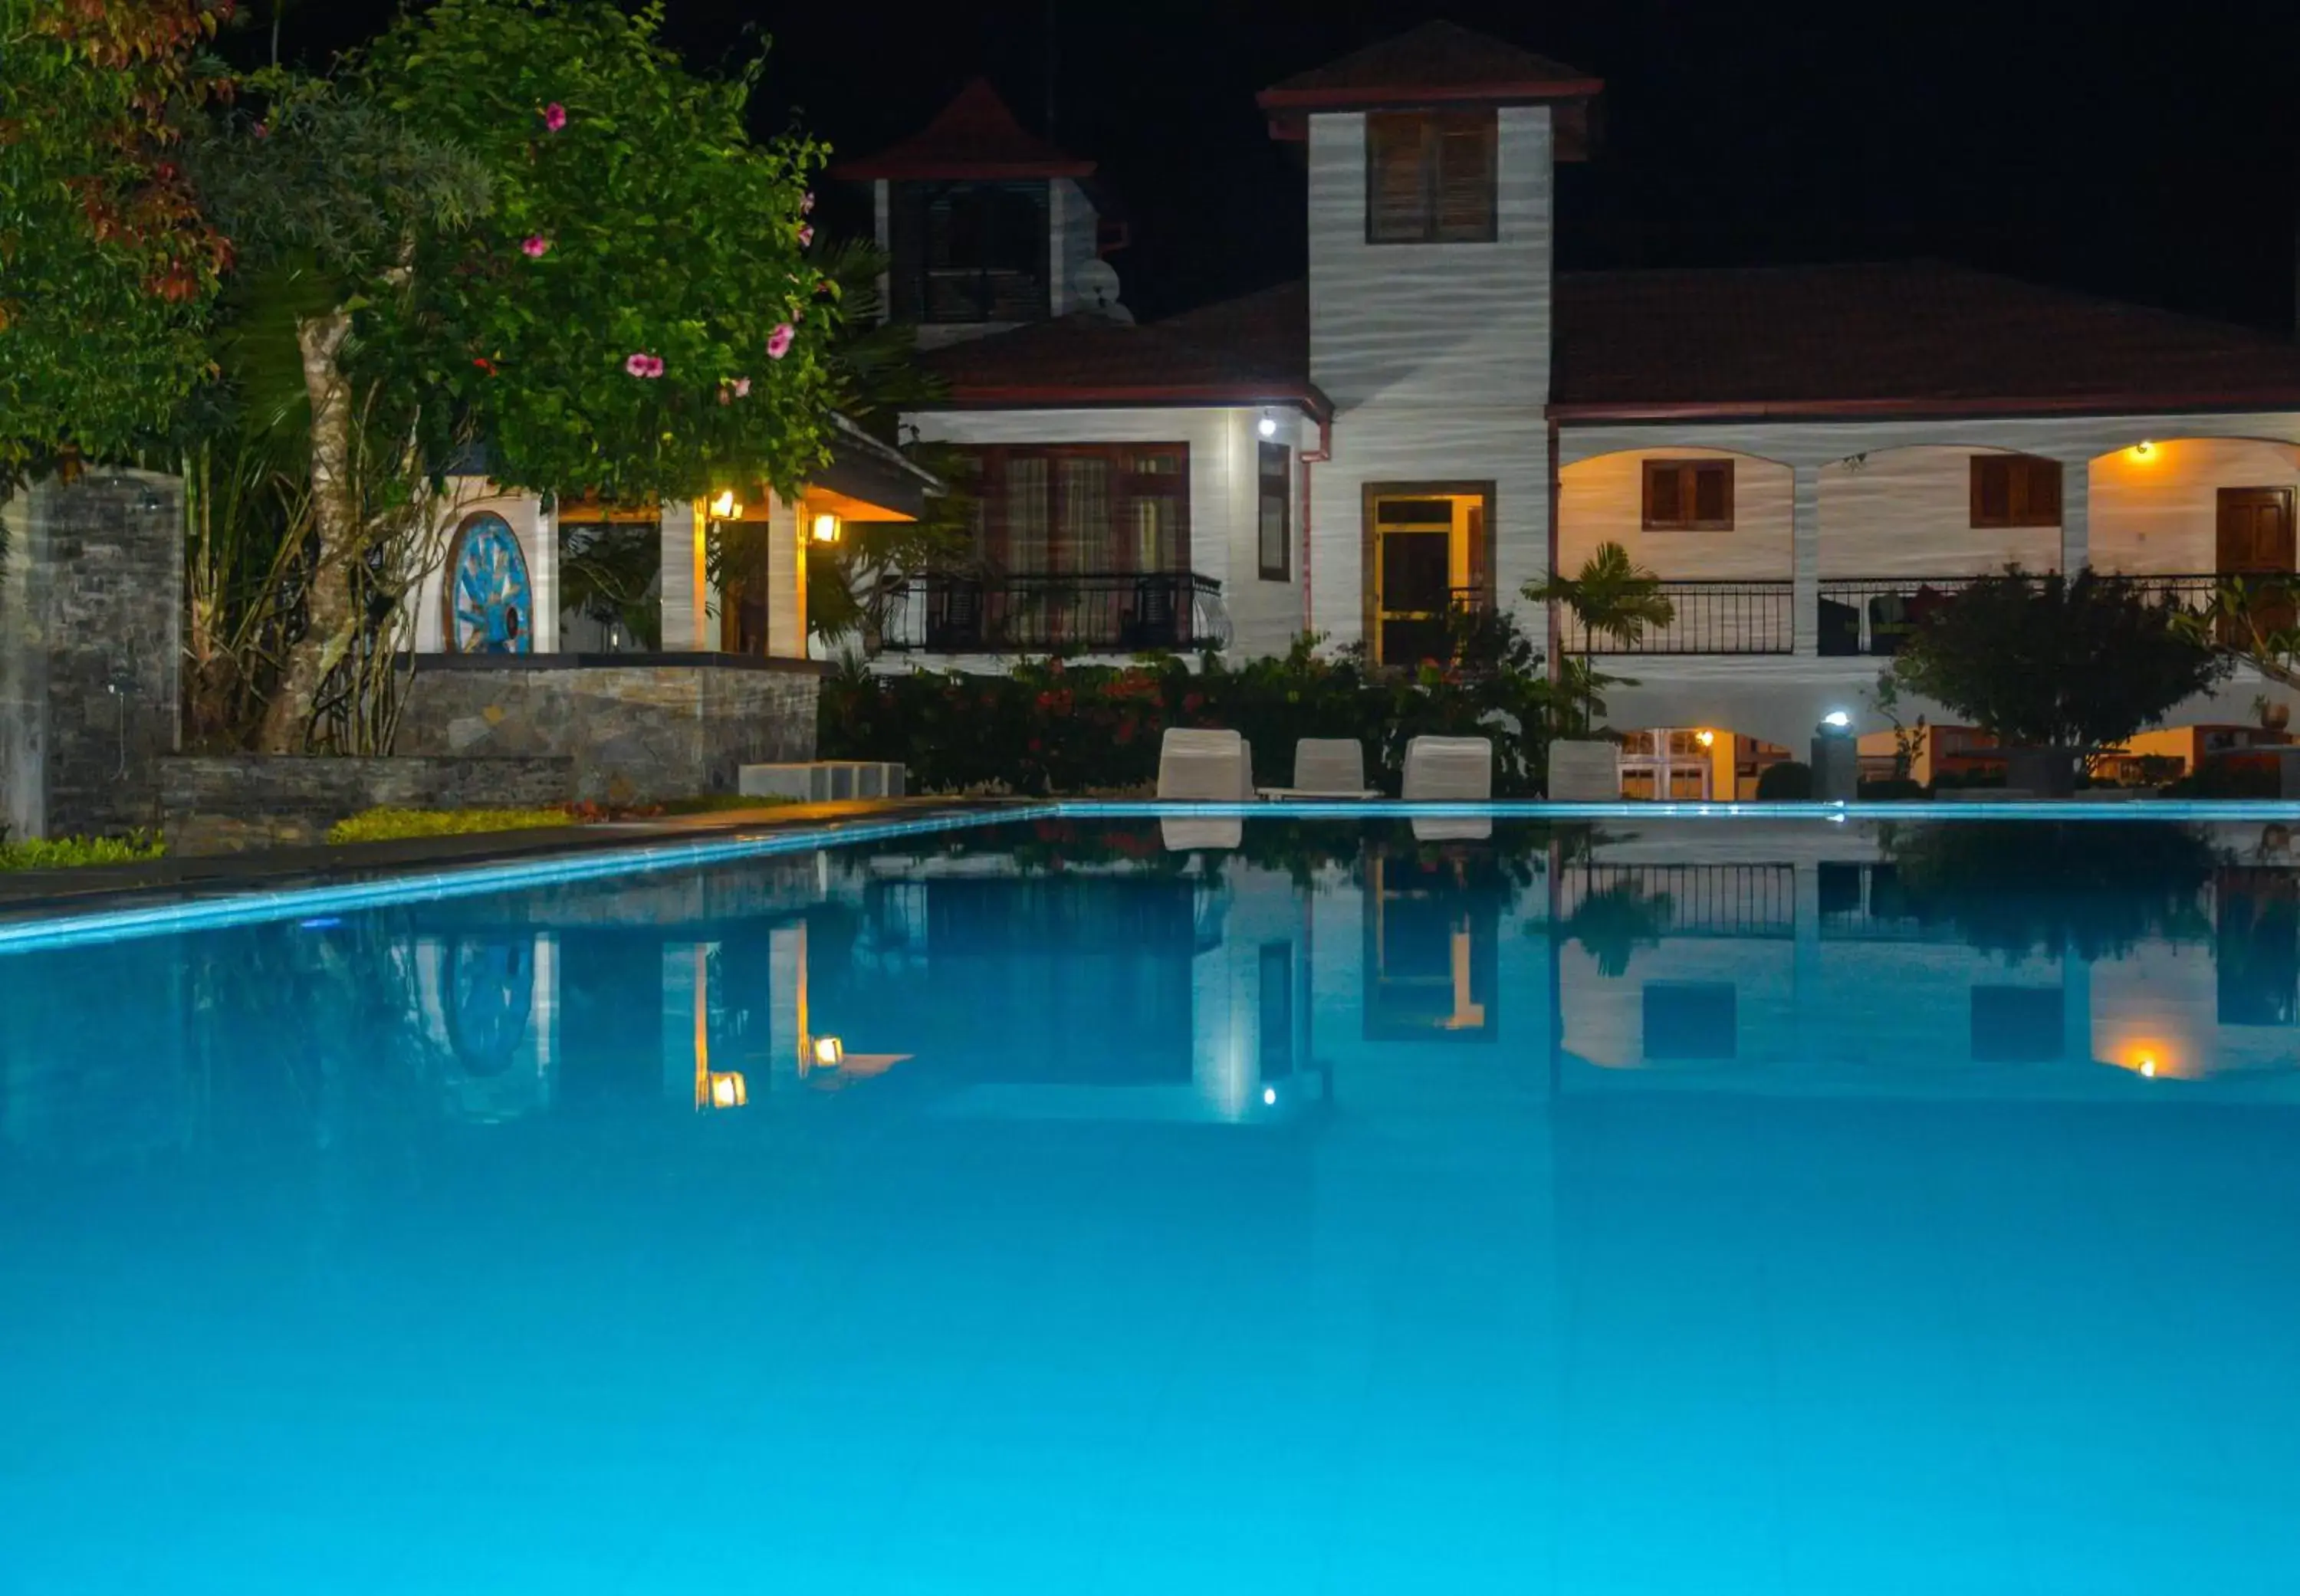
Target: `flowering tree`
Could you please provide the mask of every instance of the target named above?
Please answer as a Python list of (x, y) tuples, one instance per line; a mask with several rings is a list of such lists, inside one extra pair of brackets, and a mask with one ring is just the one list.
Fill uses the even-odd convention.
[(178, 159), (184, 122), (197, 103), (228, 86), (209, 71), (202, 48), (232, 8), (226, 0), (0, 0), (0, 480), (60, 452), (115, 455), (164, 423), (206, 366), (202, 316), (229, 260), (229, 245), (202, 216)]
[(435, 458), (444, 458), (451, 421), (484, 442), (490, 474), (509, 485), (629, 502), (690, 498), (761, 480), (790, 494), (821, 461), (829, 377), (823, 353), (837, 312), (836, 290), (810, 262), (809, 182), (825, 157), (822, 146), (796, 135), (758, 144), (746, 132), (746, 112), (757, 67), (726, 83), (695, 77), (659, 39), (660, 3), (627, 15), (605, 0), (442, 0), (399, 22), (370, 50), (361, 76), (385, 107), (474, 154), (491, 174), (495, 200), (489, 215), (464, 231), (424, 234), (410, 254), (410, 292), (376, 301), (359, 328), (368, 362), (414, 389), (451, 401), (435, 408)]

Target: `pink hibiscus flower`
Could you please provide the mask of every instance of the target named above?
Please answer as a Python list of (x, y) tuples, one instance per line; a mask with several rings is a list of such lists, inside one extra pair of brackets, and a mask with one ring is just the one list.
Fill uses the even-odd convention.
[(523, 254), (530, 259), (538, 259), (547, 253), (551, 246), (550, 242), (540, 235), (530, 235), (522, 241), (521, 247)]
[(563, 129), (567, 121), (567, 114), (563, 105), (555, 101), (546, 106), (543, 112), (544, 122), (548, 130), (555, 132)]
[(790, 322), (778, 324), (771, 334), (766, 345), (766, 351), (771, 359), (780, 360), (788, 353), (795, 340), (796, 329)]
[(803, 195), (800, 209), (803, 215), (811, 213), (815, 205), (817, 196), (810, 190)]
[(625, 368), (627, 373), (635, 377), (650, 378), (661, 377), (665, 367), (662, 360), (644, 352), (637, 352), (626, 358)]
[(734, 383), (733, 391), (736, 397), (747, 397), (751, 390), (751, 380), (747, 376), (738, 378)]
[(810, 246), (814, 237), (814, 230), (811, 224), (803, 223), (798, 229), (797, 237), (802, 248)]

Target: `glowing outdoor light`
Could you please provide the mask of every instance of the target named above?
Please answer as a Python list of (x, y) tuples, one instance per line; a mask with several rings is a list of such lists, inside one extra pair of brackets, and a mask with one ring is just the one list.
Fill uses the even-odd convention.
[(2143, 440), (2133, 445), (2130, 452), (2135, 458), (2145, 460), (2151, 456), (2154, 451), (2155, 446), (2152, 441)]
[(1841, 710), (1829, 711), (1823, 718), (1822, 724), (1833, 729), (1843, 730), (1851, 726), (1851, 717), (1848, 712)]
[(838, 1037), (821, 1037), (814, 1040), (812, 1044), (812, 1060), (816, 1067), (829, 1069), (838, 1069), (844, 1060), (843, 1043)]
[(2154, 1078), (2157, 1072), (2157, 1060), (2151, 1055), (2143, 1055), (2138, 1060), (2138, 1071), (2144, 1077)]
[(732, 490), (727, 489), (721, 492), (711, 503), (710, 511), (713, 517), (722, 520), (732, 519), (741, 514), (742, 505), (738, 502)]
[(1712, 747), (1715, 741), (1715, 734), (1707, 728), (1696, 732), (1695, 739), (1698, 745), (1705, 749)]
[(1258, 424), (1258, 432), (1260, 436), (1266, 440), (1274, 438), (1278, 430), (1278, 422), (1274, 417), (1266, 413), (1260, 418)]
[(811, 535), (814, 542), (824, 544), (838, 542), (841, 532), (841, 519), (834, 513), (820, 513), (812, 518)]

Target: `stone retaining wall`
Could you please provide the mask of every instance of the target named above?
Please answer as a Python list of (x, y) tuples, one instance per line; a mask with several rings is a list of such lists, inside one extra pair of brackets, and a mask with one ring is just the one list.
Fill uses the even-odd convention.
[(742, 764), (806, 761), (813, 756), (821, 667), (716, 654), (650, 656), (419, 656), (404, 706), (396, 749), (426, 755), (559, 756), (573, 761), (576, 796), (589, 802), (642, 802), (736, 791)]
[(99, 470), (67, 484), (53, 478), (29, 485), (0, 504), (10, 548), (0, 575), (0, 820), (18, 837), (112, 832), (153, 826), (159, 819), (155, 766), (177, 746), (184, 544), (176, 479), (142, 472)]
[(570, 802), (574, 795), (574, 761), (565, 757), (494, 758), (341, 758), (239, 754), (172, 758), (157, 762), (163, 832), (173, 852), (197, 854), (321, 842), (332, 824), (370, 808), (534, 808)]

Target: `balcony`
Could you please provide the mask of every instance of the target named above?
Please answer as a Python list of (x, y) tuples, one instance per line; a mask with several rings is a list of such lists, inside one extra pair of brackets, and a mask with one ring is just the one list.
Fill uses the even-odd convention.
[(1589, 634), (1569, 611), (1560, 616), (1564, 647), (1572, 654), (1654, 656), (1732, 654), (1788, 654), (1794, 652), (1794, 583), (1785, 579), (1663, 580), (1659, 586), (1674, 609), (1674, 619), (1665, 627), (1646, 626), (1635, 640), (1627, 641)]
[(890, 613), (884, 646), (892, 651), (949, 654), (1087, 653), (1123, 654), (1154, 651), (1180, 652), (1228, 645), (1230, 630), (1219, 581), (1190, 572), (1104, 572), (984, 576), (927, 575), (905, 579)]
[[(1663, 579), (1658, 586), (1676, 611), (1668, 626), (1646, 628), (1633, 642), (1590, 636), (1569, 611), (1560, 616), (1566, 652), (1600, 656), (1787, 655), (1796, 653), (1796, 584), (1788, 579)], [(1825, 578), (1819, 586), (1815, 652), (1823, 656), (1891, 656), (1933, 608), (1977, 580), (1982, 575)], [(2135, 586), (2155, 601), (2197, 611), (2208, 603), (2222, 578), (2211, 573), (2116, 576), (2112, 579)]]

